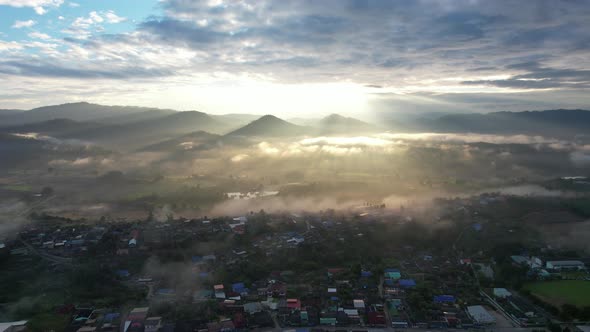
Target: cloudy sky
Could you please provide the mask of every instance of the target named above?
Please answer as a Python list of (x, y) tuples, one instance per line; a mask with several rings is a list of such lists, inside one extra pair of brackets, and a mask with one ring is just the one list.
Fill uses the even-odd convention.
[(456, 112), (566, 108), (590, 108), (590, 0), (506, 1), (470, 0), (301, 0), (297, 1), (151, 0), (0, 0), (0, 108), (25, 108), (81, 100), (109, 104), (155, 106), (183, 110), (196, 109), (212, 113), (269, 113), (288, 116), (304, 116), (335, 112), (350, 114), (391, 110), (403, 112), (433, 111)]

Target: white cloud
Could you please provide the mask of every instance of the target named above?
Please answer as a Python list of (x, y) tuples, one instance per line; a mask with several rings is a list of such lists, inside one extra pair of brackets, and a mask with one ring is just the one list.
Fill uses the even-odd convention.
[(110, 10), (105, 13), (104, 14), (104, 15), (109, 23), (115, 24), (123, 22), (127, 20), (127, 19), (128, 18), (117, 16), (113, 10)]
[(0, 40), (0, 52), (7, 51), (15, 50), (19, 50), (23, 48), (23, 46), (22, 45), (18, 43), (13, 41), (9, 42), (4, 41)]
[(27, 27), (31, 27), (35, 25), (37, 22), (33, 20), (19, 21), (18, 19), (12, 26), (12, 28), (18, 29)]
[(58, 7), (63, 4), (63, 0), (0, 0), (0, 5), (5, 5), (20, 8), (26, 7), (33, 8), (37, 14), (42, 15), (47, 12), (46, 7)]
[(58, 20), (63, 20), (66, 19), (62, 16), (58, 16)]
[(75, 8), (80, 7), (80, 4), (75, 2), (70, 2), (67, 4), (71, 7)]
[(95, 11), (91, 11), (93, 12), (90, 12), (89, 17), (94, 23), (101, 23), (105, 20)]
[(41, 7), (34, 7), (34, 11), (39, 15), (43, 15), (48, 11), (45, 8)]
[(48, 40), (51, 39), (51, 38), (52, 37), (47, 34), (39, 32), (32, 32), (27, 35), (31, 38), (38, 39)]

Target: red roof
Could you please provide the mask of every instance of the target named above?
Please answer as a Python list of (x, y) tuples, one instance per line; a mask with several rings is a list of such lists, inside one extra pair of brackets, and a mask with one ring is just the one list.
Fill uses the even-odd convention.
[(301, 309), (301, 303), (299, 299), (287, 299), (287, 307), (291, 309)]
[(386, 324), (386, 320), (384, 314), (377, 312), (369, 312), (367, 316), (369, 324), (374, 325), (384, 325)]

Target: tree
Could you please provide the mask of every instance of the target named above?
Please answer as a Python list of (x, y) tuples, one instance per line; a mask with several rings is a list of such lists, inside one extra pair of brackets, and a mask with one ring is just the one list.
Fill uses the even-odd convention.
[(45, 186), (41, 191), (42, 196), (51, 196), (54, 192), (53, 188), (48, 186)]

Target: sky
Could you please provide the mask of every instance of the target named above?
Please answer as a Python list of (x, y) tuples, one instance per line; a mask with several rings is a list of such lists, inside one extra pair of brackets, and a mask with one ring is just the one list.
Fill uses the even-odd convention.
[(0, 0), (0, 108), (27, 109), (44, 105), (83, 101), (114, 105), (134, 105), (222, 113), (272, 114), (289, 117), (302, 117), (333, 113), (356, 115), (377, 112), (466, 112), (513, 111), (560, 108), (590, 108), (590, 0), (396, 0), (300, 0), (296, 1), (152, 0)]

